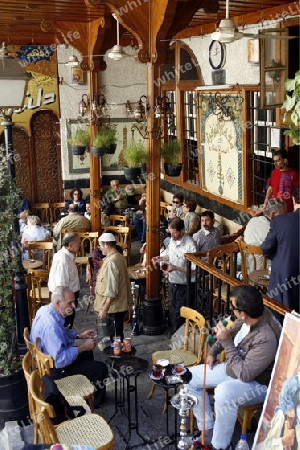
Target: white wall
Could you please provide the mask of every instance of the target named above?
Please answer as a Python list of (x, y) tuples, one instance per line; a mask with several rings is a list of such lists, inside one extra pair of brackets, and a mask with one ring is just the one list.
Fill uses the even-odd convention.
[[(110, 107), (110, 118), (119, 118), (126, 117), (125, 106), (127, 98), (132, 102), (137, 102), (141, 95), (146, 95), (147, 89), (146, 82), (147, 78), (146, 65), (136, 62), (133, 56), (134, 51), (130, 46), (125, 48), (126, 52), (132, 56), (117, 62), (105, 57), (107, 69), (99, 74), (99, 92), (104, 94)], [(61, 133), (62, 167), (63, 179), (68, 180), (84, 178), (86, 174), (69, 174), (68, 152), (66, 138), (66, 119), (76, 119), (78, 115), (78, 104), (83, 94), (87, 92), (87, 85), (70, 86), (71, 69), (63, 64), (58, 65), (59, 77), (63, 77), (63, 82), (60, 86), (61, 118)], [(226, 45), (226, 62), (223, 68), (226, 70), (226, 84), (259, 84), (259, 65), (248, 63), (247, 43), (248, 37)], [(212, 85), (211, 73), (212, 69), (209, 64), (209, 45), (211, 41), (211, 36), (201, 36), (183, 40), (191, 49), (197, 58), (205, 85)], [(58, 46), (58, 62), (65, 62), (72, 53), (72, 47)], [(259, 27), (250, 25), (245, 32), (257, 33)], [(264, 22), (264, 28), (274, 27), (275, 23)], [(80, 56), (75, 49), (75, 54), (80, 60)]]

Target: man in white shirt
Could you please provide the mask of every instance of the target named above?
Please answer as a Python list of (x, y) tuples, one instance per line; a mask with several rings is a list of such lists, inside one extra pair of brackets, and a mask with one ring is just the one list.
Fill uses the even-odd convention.
[[(265, 240), (268, 233), (270, 229), (270, 222), (273, 216), (286, 212), (286, 204), (284, 200), (271, 198), (267, 203), (262, 216), (256, 216), (250, 219), (248, 223), (244, 232), (244, 239), (245, 243), (252, 245), (260, 246)], [(254, 263), (251, 255), (247, 255), (247, 272), (250, 273), (254, 270)], [(262, 269), (262, 263), (263, 255), (256, 255), (256, 270)]]
[[(152, 258), (153, 263), (155, 264), (168, 258), (168, 267), (166, 271), (169, 276), (169, 287), (174, 314), (174, 332), (184, 323), (184, 319), (180, 315), (180, 308), (187, 305), (187, 261), (184, 257), (184, 253), (193, 253), (197, 251), (196, 245), (192, 238), (185, 233), (184, 221), (176, 216), (169, 224), (169, 232), (171, 236), (170, 242), (167, 249), (159, 256)], [(192, 264), (191, 294), (191, 298), (194, 298), (195, 284), (195, 276), (193, 272), (196, 268), (194, 264)]]
[[(78, 271), (75, 261), (75, 256), (80, 247), (80, 239), (77, 233), (73, 232), (65, 234), (62, 241), (62, 248), (54, 255), (52, 264), (49, 275), (48, 286), (51, 293), (59, 286), (66, 286), (74, 293), (75, 299), (75, 306), (78, 307), (78, 302), (80, 286)], [(66, 317), (65, 322), (65, 327), (72, 328), (75, 316), (75, 308), (73, 314)]]

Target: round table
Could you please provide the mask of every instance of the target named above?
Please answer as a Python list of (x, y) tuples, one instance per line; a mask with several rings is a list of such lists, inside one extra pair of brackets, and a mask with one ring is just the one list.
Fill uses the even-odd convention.
[(134, 280), (138, 280), (145, 279), (146, 277), (146, 270), (143, 266), (142, 264), (136, 264), (138, 265), (127, 267), (129, 278)]
[(248, 275), (250, 281), (251, 281), (256, 285), (264, 287), (268, 287), (270, 280), (270, 271), (267, 269), (263, 269), (259, 270), (256, 270), (252, 272)]
[(39, 268), (43, 265), (43, 261), (37, 260), (22, 260), (22, 263), (24, 270), (28, 271), (30, 269), (35, 269)]

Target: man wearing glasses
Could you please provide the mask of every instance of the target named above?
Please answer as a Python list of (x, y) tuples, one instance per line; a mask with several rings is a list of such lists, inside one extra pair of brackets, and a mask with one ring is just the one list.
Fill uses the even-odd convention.
[[(202, 364), (190, 368), (192, 379), (189, 384), (189, 391), (198, 397), (199, 403), (194, 409), (194, 413), (197, 420), (198, 429), (202, 430), (204, 417), (202, 410), (202, 393), (204, 382), (204, 366), (206, 370), (206, 383), (205, 388), (215, 388), (214, 394), (216, 415), (215, 420), (207, 392), (205, 394), (205, 445), (212, 445), (212, 449), (224, 449), (228, 450), (232, 448), (231, 441), (234, 430), (239, 405), (251, 405), (263, 402), (265, 398), (268, 386), (281, 332), (281, 326), (269, 310), (264, 307), (261, 293), (253, 287), (248, 285), (241, 285), (232, 288), (230, 293), (231, 307), (236, 319), (232, 326), (228, 329), (220, 322), (216, 325), (215, 332), (216, 341), (209, 349), (206, 367)], [(218, 364), (217, 357), (223, 349), (226, 354), (226, 361)]]

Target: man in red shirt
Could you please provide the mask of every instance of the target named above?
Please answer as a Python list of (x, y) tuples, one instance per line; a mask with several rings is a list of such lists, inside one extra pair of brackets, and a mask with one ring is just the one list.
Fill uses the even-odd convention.
[(299, 175), (297, 171), (289, 167), (288, 162), (288, 154), (286, 150), (277, 150), (273, 156), (273, 160), (275, 165), (275, 169), (271, 173), (268, 183), (268, 187), (264, 203), (264, 206), (267, 206), (268, 200), (272, 198), (284, 200), (287, 205), (287, 212), (293, 212), (293, 207), (292, 192), (295, 186), (299, 185)]

